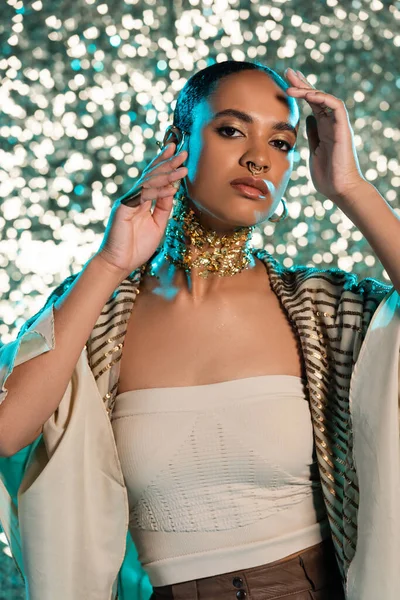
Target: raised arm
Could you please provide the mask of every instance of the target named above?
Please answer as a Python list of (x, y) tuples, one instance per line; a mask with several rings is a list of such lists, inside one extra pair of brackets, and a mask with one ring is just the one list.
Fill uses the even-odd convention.
[[(153, 159), (137, 182), (139, 193), (122, 198), (114, 203), (103, 240), (98, 251), (67, 290), (54, 304), (54, 347), (37, 355), (15, 366), (5, 381), (7, 393), (3, 398), (0, 390), (0, 456), (10, 456), (34, 441), (41, 432), (43, 426), (60, 404), (80, 355), (105, 304), (117, 286), (131, 273), (147, 261), (158, 247), (164, 234), (171, 211), (176, 188), (173, 184), (187, 173), (187, 167), (179, 167), (186, 158), (186, 151), (175, 155), (176, 144), (171, 143), (166, 149)], [(4, 357), (7, 367), (9, 358), (6, 347), (0, 350), (0, 368)], [(152, 210), (153, 199), (156, 203)]]

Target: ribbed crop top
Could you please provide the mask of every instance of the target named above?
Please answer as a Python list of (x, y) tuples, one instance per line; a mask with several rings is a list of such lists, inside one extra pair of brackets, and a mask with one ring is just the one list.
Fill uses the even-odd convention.
[(301, 378), (287, 375), (266, 375), (196, 386), (146, 389), (123, 392), (117, 396), (112, 419), (112, 425), (128, 495), (130, 514), (129, 528), (141, 563), (153, 586), (162, 586), (266, 564), (318, 543), (330, 535), (315, 455), (315, 447), (308, 398)]

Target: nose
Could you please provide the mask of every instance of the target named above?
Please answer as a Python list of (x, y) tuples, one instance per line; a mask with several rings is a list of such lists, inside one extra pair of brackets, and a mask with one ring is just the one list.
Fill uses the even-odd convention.
[(250, 171), (251, 163), (256, 166), (260, 172), (265, 172), (269, 171), (271, 167), (271, 163), (268, 151), (265, 146), (265, 141), (263, 141), (259, 148), (254, 146), (244, 154), (241, 160), (242, 165), (247, 167)]

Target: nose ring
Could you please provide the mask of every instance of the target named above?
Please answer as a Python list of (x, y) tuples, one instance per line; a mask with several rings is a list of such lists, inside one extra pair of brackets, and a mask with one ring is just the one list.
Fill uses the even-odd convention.
[(253, 162), (249, 162), (249, 167), (252, 173), (253, 174), (257, 174), (262, 172), (263, 171), (263, 167), (257, 166)]

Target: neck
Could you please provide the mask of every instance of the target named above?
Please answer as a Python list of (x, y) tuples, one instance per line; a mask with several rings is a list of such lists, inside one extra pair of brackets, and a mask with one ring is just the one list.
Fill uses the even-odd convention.
[(185, 292), (196, 298), (204, 297), (209, 291), (222, 288), (236, 286), (239, 278), (241, 282), (256, 265), (250, 242), (254, 226), (236, 228), (229, 232), (217, 232), (204, 227), (196, 215), (186, 196), (181, 196), (175, 205), (165, 233), (165, 239), (156, 256), (146, 264), (145, 272), (149, 275), (156, 277), (160, 282), (162, 288), (174, 288), (178, 291)]

